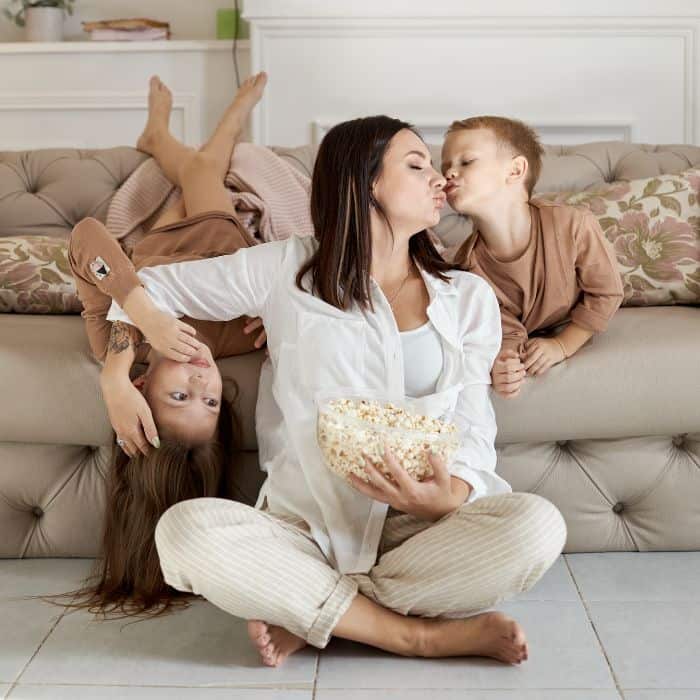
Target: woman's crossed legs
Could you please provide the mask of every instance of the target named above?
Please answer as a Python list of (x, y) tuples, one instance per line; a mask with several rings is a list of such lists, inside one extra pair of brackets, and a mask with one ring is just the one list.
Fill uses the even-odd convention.
[(405, 515), (387, 519), (382, 537), (383, 552), (369, 574), (341, 574), (331, 567), (307, 530), (264, 511), (221, 499), (195, 499), (174, 505), (161, 517), (156, 532), (156, 542), (165, 581), (177, 589), (197, 593), (229, 613), (250, 620), (249, 632), (265, 663), (273, 666), (307, 643), (323, 649), (334, 635), (407, 656), (488, 656), (513, 664), (527, 659), (527, 642), (520, 624), (498, 611), (474, 614), (531, 588), (559, 556), (566, 538), (566, 526), (560, 513), (549, 501), (533, 494), (515, 493), (478, 499), (433, 524)]

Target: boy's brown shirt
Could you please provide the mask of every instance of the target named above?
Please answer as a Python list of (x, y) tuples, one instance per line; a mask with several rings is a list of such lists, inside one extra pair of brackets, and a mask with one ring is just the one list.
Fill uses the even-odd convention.
[(503, 332), (502, 349), (514, 349), (520, 353), (529, 334), (569, 321), (593, 332), (602, 332), (622, 302), (623, 288), (615, 254), (593, 214), (581, 208), (533, 199), (529, 201), (531, 216), (531, 237), (527, 248), (517, 259), (505, 262), (494, 257), (477, 231), (467, 239), (454, 256), (455, 264), (486, 279), (494, 289), (500, 305)]

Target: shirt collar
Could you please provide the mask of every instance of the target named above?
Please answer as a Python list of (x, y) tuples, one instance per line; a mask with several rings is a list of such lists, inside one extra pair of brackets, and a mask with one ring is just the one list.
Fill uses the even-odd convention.
[(453, 296), (459, 294), (454, 284), (450, 281), (445, 281), (426, 271), (420, 264), (416, 263), (425, 283), (432, 301), (435, 296), (449, 295)]

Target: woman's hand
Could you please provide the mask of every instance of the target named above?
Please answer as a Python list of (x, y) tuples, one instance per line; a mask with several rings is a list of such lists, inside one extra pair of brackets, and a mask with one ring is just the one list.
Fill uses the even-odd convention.
[(117, 378), (113, 376), (102, 376), (101, 381), (103, 397), (108, 411), (110, 422), (118, 438), (123, 439), (124, 443), (121, 447), (128, 456), (133, 458), (139, 451), (146, 456), (150, 449), (149, 443), (155, 446), (159, 445), (157, 430), (149, 406), (141, 392), (136, 388), (128, 378)]
[(535, 338), (525, 342), (525, 353), (524, 366), (528, 375), (534, 376), (538, 376), (545, 373), (549, 368), (563, 361), (566, 357), (564, 352), (559, 342), (553, 338)]
[(142, 316), (139, 327), (143, 334), (146, 341), (159, 353), (170, 359), (181, 362), (187, 362), (201, 349), (201, 343), (196, 338), (196, 330), (191, 326), (169, 314), (156, 309), (155, 308)]
[(493, 389), (501, 396), (506, 399), (512, 399), (519, 395), (526, 374), (525, 368), (517, 352), (511, 349), (501, 351), (494, 363), (491, 374)]
[(258, 328), (262, 328), (262, 330), (254, 342), (254, 347), (259, 348), (265, 345), (267, 338), (262, 319), (259, 317), (254, 318), (246, 317), (248, 321), (244, 327), (243, 332), (247, 335)]
[(144, 288), (138, 285), (126, 297), (123, 304), (123, 309), (132, 321), (142, 333), (146, 342), (159, 353), (175, 361), (188, 362), (197, 352), (202, 345), (196, 338), (196, 331), (193, 327), (158, 309)]
[(388, 504), (396, 510), (410, 514), (422, 519), (435, 521), (459, 507), (464, 501), (453, 492), (451, 478), (444, 460), (439, 456), (428, 452), (428, 459), (433, 469), (433, 475), (419, 482), (412, 478), (390, 451), (386, 450), (384, 454), (384, 463), (394, 480), (387, 478), (365, 454), (365, 471), (370, 479), (369, 484), (353, 474), (349, 474), (350, 482), (355, 488), (369, 497)]

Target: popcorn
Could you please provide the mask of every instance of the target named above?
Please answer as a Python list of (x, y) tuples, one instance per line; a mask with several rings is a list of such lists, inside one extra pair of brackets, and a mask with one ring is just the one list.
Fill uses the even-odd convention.
[(349, 474), (353, 473), (365, 481), (369, 480), (364, 468), (363, 451), (367, 454), (371, 461), (380, 471), (391, 479), (390, 473), (384, 466), (384, 446), (388, 449), (411, 477), (419, 481), (432, 476), (433, 470), (427, 458), (427, 451), (431, 449), (449, 465), (459, 445), (460, 439), (459, 428), (453, 423), (424, 415), (411, 413), (397, 404), (364, 399), (341, 398), (325, 401), (319, 409), (317, 432), (318, 442), (328, 467), (334, 472), (347, 479)]

